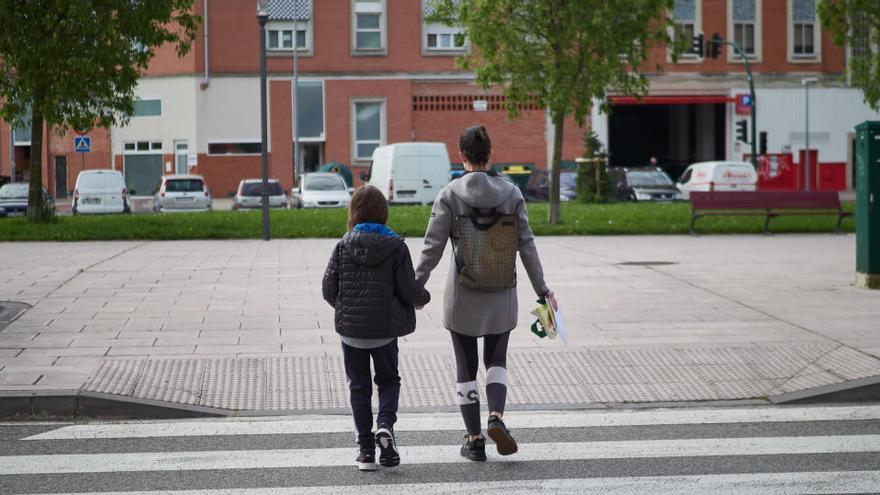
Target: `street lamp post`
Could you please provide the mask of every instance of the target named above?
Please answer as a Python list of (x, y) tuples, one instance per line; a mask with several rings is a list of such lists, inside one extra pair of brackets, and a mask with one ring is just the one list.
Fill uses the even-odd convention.
[(261, 157), (261, 166), (262, 190), (261, 194), (262, 224), (262, 239), (266, 241), (270, 240), (269, 206), (268, 169), (268, 150), (267, 95), (267, 71), (266, 48), (266, 33), (265, 28), (269, 15), (269, 0), (257, 0), (257, 18), (260, 28), (260, 81)]
[(293, 111), (294, 162), (294, 179), (298, 185), (302, 174), (301, 168), (300, 150), (298, 113), (299, 109), (298, 100), (298, 23), (296, 17), (294, 20), (293, 45), (293, 76), (292, 89)]
[(810, 191), (811, 187), (811, 162), (809, 134), (809, 85), (819, 82), (817, 78), (813, 77), (814, 78), (805, 78), (801, 81), (805, 89), (805, 183), (805, 191)]

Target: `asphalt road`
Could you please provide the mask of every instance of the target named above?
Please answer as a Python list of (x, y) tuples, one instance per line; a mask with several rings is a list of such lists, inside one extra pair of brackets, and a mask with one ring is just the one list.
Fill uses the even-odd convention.
[(509, 412), (507, 422), (520, 443), (520, 453), (501, 459), (488, 444), (489, 462), (472, 464), (457, 455), (462, 432), (459, 417), (451, 413), (401, 415), (396, 430), (402, 458), (402, 466), (371, 473), (360, 473), (354, 465), (355, 449), (348, 416), (303, 416), (276, 418), (89, 423), (0, 423), (0, 494), (66, 493), (179, 493), (194, 494), (389, 493), (638, 493), (716, 492), (723, 493), (880, 493), (880, 406), (834, 407), (789, 407)]

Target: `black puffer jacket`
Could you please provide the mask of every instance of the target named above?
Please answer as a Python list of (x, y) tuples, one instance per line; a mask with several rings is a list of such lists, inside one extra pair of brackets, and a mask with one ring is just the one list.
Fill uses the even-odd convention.
[(429, 302), (431, 296), (415, 279), (414, 271), (409, 251), (402, 239), (377, 233), (357, 232), (348, 232), (336, 246), (324, 275), (322, 286), (323, 297), (335, 310), (335, 326), (337, 333), (347, 337), (364, 338), (383, 338), (404, 336), (415, 330), (415, 306), (423, 306)]

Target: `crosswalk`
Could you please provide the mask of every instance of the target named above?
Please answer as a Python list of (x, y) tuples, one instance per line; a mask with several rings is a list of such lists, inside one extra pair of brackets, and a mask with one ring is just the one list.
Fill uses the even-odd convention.
[(490, 443), (488, 463), (470, 463), (458, 455), (462, 419), (455, 413), (402, 413), (396, 427), (403, 465), (375, 473), (360, 473), (355, 467), (351, 418), (339, 415), (123, 422), (0, 424), (0, 494), (93, 493), (139, 495), (313, 494), (416, 493), (500, 493), (509, 494), (560, 493), (880, 493), (880, 405), (819, 407), (754, 407), (608, 410), (510, 411), (506, 420), (520, 442), (520, 452), (510, 457), (497, 456)]

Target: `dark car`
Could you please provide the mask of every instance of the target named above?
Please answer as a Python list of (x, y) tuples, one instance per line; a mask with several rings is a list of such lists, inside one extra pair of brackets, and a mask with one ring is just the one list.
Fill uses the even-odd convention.
[(662, 168), (656, 167), (617, 167), (609, 170), (615, 184), (615, 195), (618, 200), (637, 201), (670, 201), (682, 199), (681, 193), (677, 189), (674, 182)]
[[(525, 199), (528, 201), (548, 201), (549, 197), (549, 171), (545, 170), (534, 170), (531, 175), (525, 189)], [(562, 170), (560, 173), (560, 201), (568, 201), (576, 198), (576, 172), (572, 171)]]
[[(25, 182), (17, 182), (15, 183), (8, 183), (0, 187), (0, 217), (17, 216), (24, 216), (27, 212), (29, 184)], [(54, 202), (45, 187), (42, 188), (44, 198), (47, 203), (49, 208), (55, 210)]]

